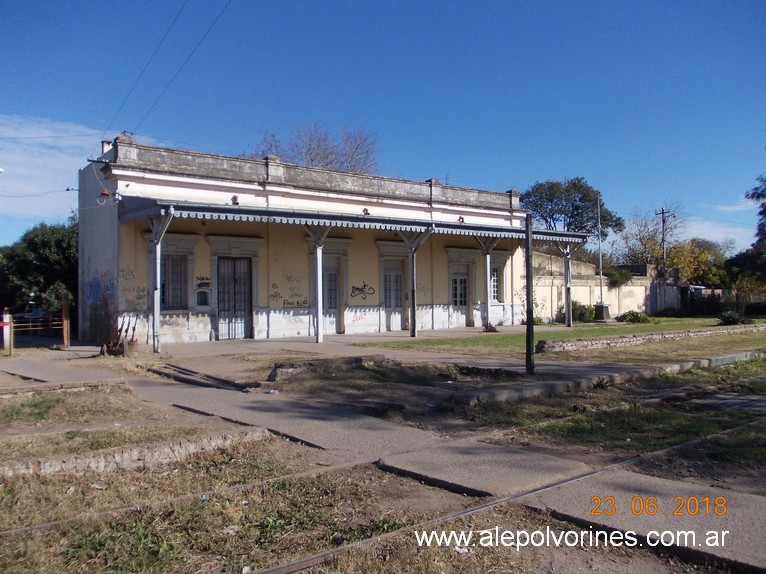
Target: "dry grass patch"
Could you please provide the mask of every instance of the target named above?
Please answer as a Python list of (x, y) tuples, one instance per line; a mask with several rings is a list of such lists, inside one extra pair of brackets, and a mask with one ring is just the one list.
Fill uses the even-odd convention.
[(128, 385), (102, 385), (49, 392), (39, 392), (0, 399), (0, 420), (5, 426), (4, 433), (15, 428), (30, 427), (38, 428), (41, 423), (54, 424), (59, 423), (74, 424), (91, 422), (108, 418), (113, 420), (131, 415), (136, 401), (135, 393)]
[(103, 475), (95, 472), (89, 472), (82, 475), (58, 474), (47, 476), (3, 477), (0, 486), (0, 508), (8, 510), (0, 516), (0, 531), (58, 520), (67, 519), (83, 513), (98, 512), (120, 508), (144, 506), (181, 496), (223, 489), (236, 485), (286, 474), (291, 470), (271, 454), (270, 449), (249, 441), (244, 441), (228, 449), (198, 453), (174, 464), (136, 471), (123, 470)]
[(75, 429), (56, 433), (24, 434), (2, 438), (0, 440), (0, 465), (20, 460), (47, 458), (54, 456), (81, 454), (89, 451), (153, 443), (185, 437), (193, 437), (211, 433), (211, 428), (197, 426), (158, 425), (142, 427), (122, 427), (102, 429)]
[(638, 472), (670, 479), (691, 481), (706, 484), (715, 483), (719, 486), (729, 487), (759, 495), (763, 495), (763, 478), (766, 474), (766, 424), (762, 422), (732, 432), (711, 437), (696, 443), (692, 446), (677, 449), (661, 457), (641, 462), (635, 468)]
[(745, 351), (766, 351), (763, 332), (757, 333), (745, 333), (716, 336), (670, 339), (659, 342), (644, 343), (639, 345), (572, 351), (550, 352), (540, 356), (546, 360), (581, 361), (604, 364), (622, 364), (651, 365), (725, 355)]
[(312, 478), (288, 477), (252, 483), (235, 492), (230, 491), (125, 514), (105, 520), (79, 519), (51, 531), (25, 533), (0, 539), (0, 571), (109, 572), (238, 572), (246, 566), (254, 569), (277, 564), (329, 548), (390, 531), (474, 503), (472, 499), (432, 489), (414, 481), (386, 474), (370, 466), (362, 466)]
[(632, 574), (648, 572), (702, 573), (727, 572), (725, 568), (701, 567), (684, 563), (670, 556), (659, 556), (646, 550), (614, 546), (582, 547), (529, 546), (521, 548), (497, 546), (484, 547), (479, 544), (481, 531), (507, 531), (515, 534), (519, 531), (533, 532), (538, 530), (544, 533), (548, 527), (558, 536), (562, 532), (572, 530), (579, 532), (585, 529), (552, 517), (549, 513), (535, 510), (516, 504), (508, 503), (450, 522), (431, 527), (426, 530), (473, 532), (475, 546), (457, 548), (455, 543), (445, 546), (418, 546), (414, 532), (408, 531), (361, 547), (340, 555), (335, 561), (307, 570), (313, 574), (337, 574), (351, 572), (373, 572), (385, 574), (411, 573), (416, 574), (466, 574), (480, 572), (503, 573), (507, 572), (522, 573), (595, 571), (616, 574)]

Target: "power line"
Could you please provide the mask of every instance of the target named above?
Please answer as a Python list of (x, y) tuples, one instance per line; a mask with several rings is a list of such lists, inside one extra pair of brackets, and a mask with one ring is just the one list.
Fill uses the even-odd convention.
[(52, 194), (55, 193), (67, 192), (78, 191), (72, 188), (65, 188), (67, 189), (52, 190), (43, 192), (27, 194), (8, 194), (0, 193), (0, 197), (9, 198), (19, 198), (34, 197)]
[(128, 100), (141, 80), (153, 60), (188, 3), (188, 0), (185, 0), (168, 27), (143, 68), (121, 103), (109, 124), (104, 133), (109, 132), (113, 124), (119, 115)]
[(62, 134), (39, 136), (0, 136), (0, 140), (19, 140), (42, 139), (74, 138), (79, 137), (88, 137), (99, 136), (103, 133), (82, 133), (80, 134)]
[(146, 119), (165, 94), (195, 53), (231, 3), (233, 0), (228, 0), (228, 1), (221, 10), (208, 28), (181, 65), (160, 94), (141, 119), (132, 131), (136, 132), (140, 126)]

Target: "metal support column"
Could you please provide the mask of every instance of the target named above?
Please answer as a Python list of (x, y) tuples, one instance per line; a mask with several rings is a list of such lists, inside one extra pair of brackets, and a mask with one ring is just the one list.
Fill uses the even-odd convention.
[(526, 219), (525, 242), (526, 280), (526, 373), (530, 375), (534, 374), (534, 321), (533, 292), (533, 267), (532, 244), (532, 218), (530, 214), (527, 214)]
[(408, 260), (410, 287), (410, 337), (417, 337), (416, 302), (416, 254), (417, 250), (428, 238), (433, 233), (434, 229), (433, 227), (423, 232), (416, 235), (398, 232), (406, 244), (409, 253)]
[(151, 224), (154, 259), (154, 283), (152, 312), (153, 316), (152, 325), (153, 353), (161, 353), (160, 335), (161, 293), (161, 243), (164, 236), (174, 215), (174, 209), (171, 205), (167, 210), (162, 212), (159, 219), (150, 219)]
[(323, 343), (323, 246), (331, 228), (319, 226), (315, 227), (307, 225), (305, 227), (308, 232), (311, 239), (315, 254), (315, 294), (316, 306), (315, 329), (315, 339), (316, 343)]
[(483, 318), (483, 326), (486, 327), (490, 324), (490, 304), (492, 297), (491, 274), (491, 252), (497, 245), (500, 241), (500, 238), (495, 238), (488, 240), (475, 236), (475, 238), (481, 247), (485, 262), (485, 305), (486, 309)]

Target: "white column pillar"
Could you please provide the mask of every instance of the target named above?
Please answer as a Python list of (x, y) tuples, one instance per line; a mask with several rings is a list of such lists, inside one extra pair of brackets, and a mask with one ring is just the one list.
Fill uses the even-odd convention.
[(160, 298), (161, 274), (161, 240), (154, 239), (154, 283), (152, 312), (153, 314), (152, 328), (153, 342), (153, 352), (157, 353), (161, 352), (159, 335), (160, 331), (161, 297)]
[(323, 244), (318, 242), (315, 244), (315, 263), (316, 281), (315, 279), (316, 290), (315, 294), (316, 300), (316, 325), (315, 329), (316, 343), (323, 343), (323, 253)]
[(492, 297), (492, 289), (491, 282), (492, 278), (491, 273), (491, 254), (489, 250), (487, 250), (484, 255), (485, 261), (485, 307), (486, 309), (484, 321), (484, 326), (487, 327), (490, 323), (490, 304)]

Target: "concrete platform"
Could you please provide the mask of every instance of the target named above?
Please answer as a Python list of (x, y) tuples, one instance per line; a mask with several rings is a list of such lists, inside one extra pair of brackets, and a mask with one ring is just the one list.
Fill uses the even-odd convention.
[(475, 495), (503, 497), (528, 491), (549, 484), (584, 474), (590, 469), (583, 463), (525, 449), (496, 445), (469, 439), (454, 441), (429, 448), (405, 453), (383, 456), (378, 463), (382, 468), (419, 479), (425, 482), (458, 492)]

